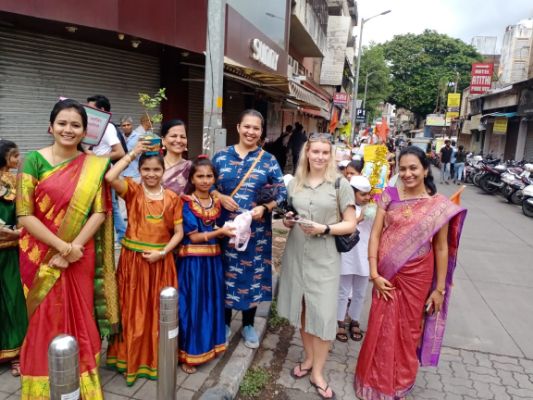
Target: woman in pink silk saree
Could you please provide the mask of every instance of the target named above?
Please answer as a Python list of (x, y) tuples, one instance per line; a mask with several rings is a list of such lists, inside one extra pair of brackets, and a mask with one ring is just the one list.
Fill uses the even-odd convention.
[(409, 147), (400, 154), (400, 187), (388, 187), (383, 193), (378, 203), (378, 210), (369, 245), (369, 259), (374, 287), (367, 333), (359, 355), (355, 373), (355, 390), (357, 397), (367, 400), (392, 400), (404, 398), (414, 386), (419, 365), (437, 366), (447, 317), (450, 294), (460, 235), (466, 211), (436, 192), (428, 161), (424, 153), (417, 148)]

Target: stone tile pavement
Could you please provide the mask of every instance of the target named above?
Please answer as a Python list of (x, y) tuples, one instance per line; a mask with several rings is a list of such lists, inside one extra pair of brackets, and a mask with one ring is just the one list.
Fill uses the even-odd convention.
[[(444, 347), (438, 368), (420, 368), (415, 386), (408, 399), (457, 400), (486, 399), (500, 400), (515, 399), (533, 399), (533, 360)], [(353, 377), (360, 343), (349, 340), (348, 344), (334, 341), (326, 366), (326, 379), (336, 393), (339, 400), (354, 400)], [(299, 333), (294, 333), (290, 346), (279, 377), (276, 383), (281, 386), (289, 399), (318, 399), (315, 390), (309, 383), (308, 379), (295, 380), (290, 375), (290, 371), (298, 361), (303, 360), (303, 348)], [(273, 351), (277, 346), (279, 337), (269, 332), (261, 344), (264, 351), (260, 360), (256, 360), (257, 365), (268, 369), (272, 359)]]

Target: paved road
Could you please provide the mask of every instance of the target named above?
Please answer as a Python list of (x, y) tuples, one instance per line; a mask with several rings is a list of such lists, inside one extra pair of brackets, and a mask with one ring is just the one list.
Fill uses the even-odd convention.
[[(438, 368), (421, 368), (415, 387), (409, 399), (496, 399), (533, 399), (533, 309), (531, 302), (533, 294), (533, 220), (524, 216), (519, 207), (507, 204), (502, 198), (483, 194), (476, 187), (467, 187), (463, 195), (463, 204), (469, 211), (463, 232), (447, 329), (441, 361)], [(354, 399), (353, 375), (360, 344), (350, 341), (346, 345), (336, 341), (326, 366), (328, 381), (337, 393), (337, 399)], [(307, 379), (295, 381), (289, 374), (290, 369), (304, 356), (299, 335), (295, 335), (277, 383), (282, 386), (290, 399), (311, 399), (318, 398)], [(269, 334), (262, 345), (267, 351), (258, 363), (268, 367), (269, 349), (275, 348), (277, 337)], [(441, 185), (438, 191), (450, 196), (458, 187), (454, 185)], [(362, 326), (366, 325), (369, 307), (369, 300), (365, 308)]]

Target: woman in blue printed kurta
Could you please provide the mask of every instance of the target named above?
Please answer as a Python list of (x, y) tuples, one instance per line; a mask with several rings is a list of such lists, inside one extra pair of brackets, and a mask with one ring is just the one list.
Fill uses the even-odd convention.
[[(215, 193), (220, 199), (224, 209), (219, 224), (234, 219), (238, 212), (252, 209), (253, 217), (251, 228), (252, 234), (245, 251), (237, 251), (227, 238), (222, 243), (226, 288), (226, 333), (228, 337), (232, 309), (243, 311), (243, 335), (245, 345), (252, 348), (258, 347), (259, 343), (257, 335), (253, 327), (257, 305), (262, 301), (271, 301), (272, 297), (272, 242), (271, 211), (276, 205), (285, 200), (286, 193), (281, 170), (274, 156), (262, 150), (258, 145), (262, 132), (263, 116), (255, 110), (247, 110), (242, 113), (237, 128), (239, 135), (239, 143), (222, 150), (215, 154), (213, 163), (218, 174)], [(262, 188), (269, 184), (275, 188), (273, 197), (268, 202), (260, 204), (259, 195)], [(248, 171), (253, 168), (252, 172), (247, 176)], [(237, 188), (236, 194), (230, 195)]]

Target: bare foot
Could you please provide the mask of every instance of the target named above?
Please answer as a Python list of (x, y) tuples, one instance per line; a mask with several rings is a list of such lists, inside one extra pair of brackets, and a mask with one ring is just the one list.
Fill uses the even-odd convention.
[(197, 370), (194, 366), (184, 363), (180, 365), (182, 366), (181, 367), (184, 372), (188, 374), (193, 374), (197, 372)]

